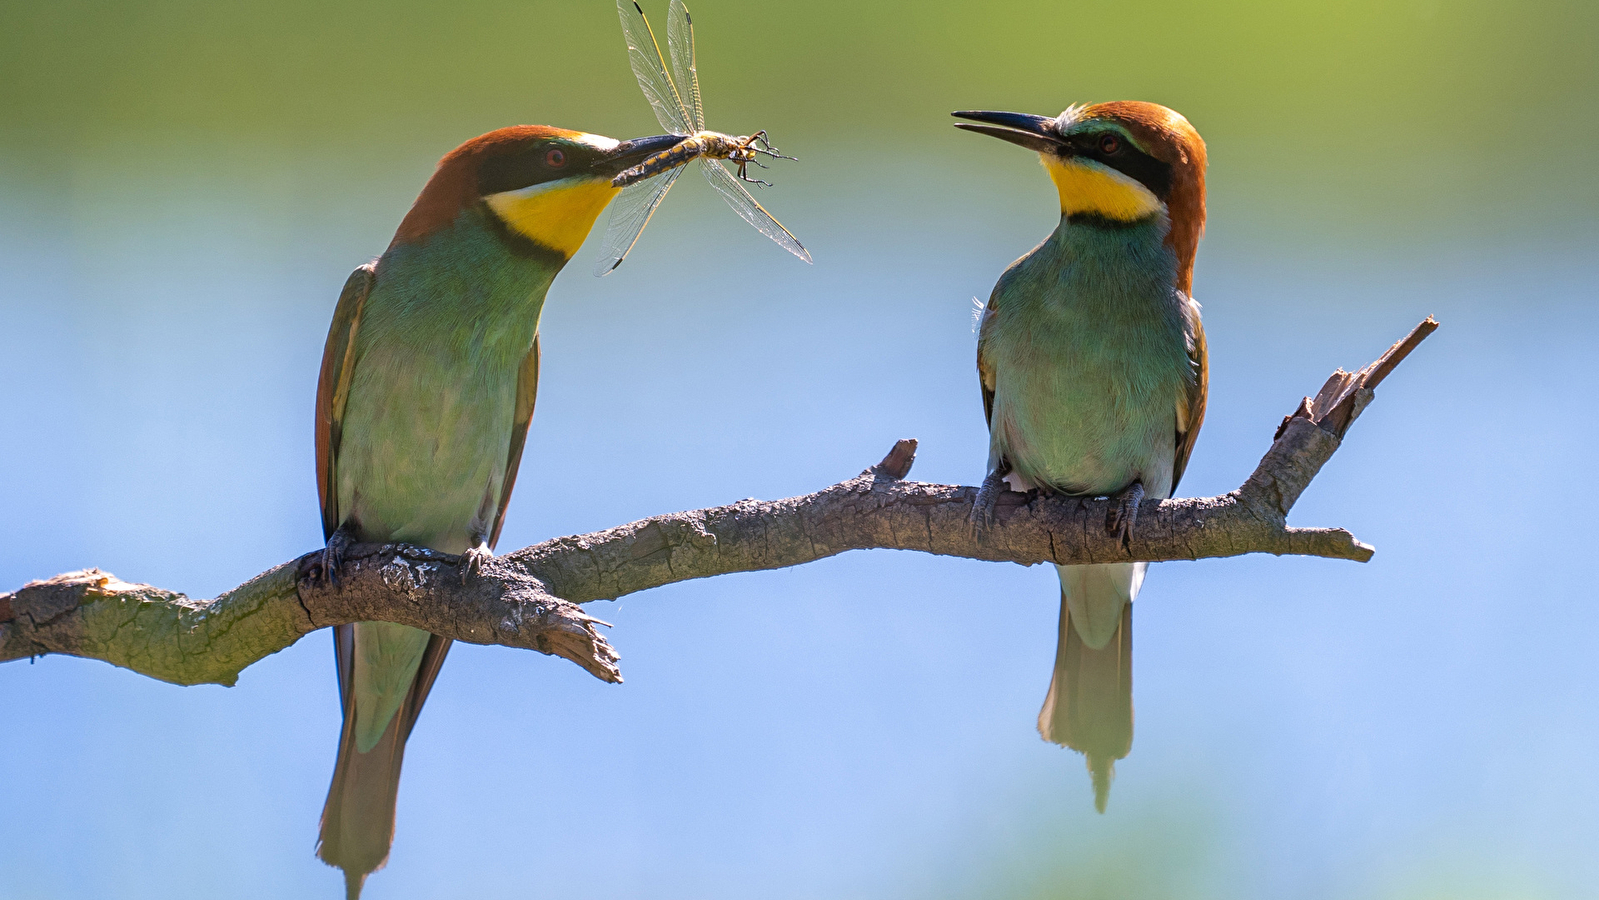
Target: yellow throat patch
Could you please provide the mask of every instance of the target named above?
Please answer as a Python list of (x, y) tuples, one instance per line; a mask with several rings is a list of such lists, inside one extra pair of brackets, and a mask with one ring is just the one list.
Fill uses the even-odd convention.
[(1163, 204), (1154, 194), (1136, 180), (1119, 172), (1093, 164), (1041, 154), (1042, 161), (1058, 189), (1062, 213), (1066, 215), (1096, 215), (1116, 221), (1129, 222), (1144, 218), (1163, 209)]
[(515, 233), (560, 253), (569, 258), (576, 253), (590, 232), (598, 216), (618, 191), (608, 180), (584, 177), (563, 179), (490, 195), (484, 199), (497, 216)]

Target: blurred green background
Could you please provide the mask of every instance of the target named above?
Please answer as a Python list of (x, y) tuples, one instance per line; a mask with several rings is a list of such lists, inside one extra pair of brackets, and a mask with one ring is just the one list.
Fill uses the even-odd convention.
[[(1057, 596), (1050, 571), (884, 552), (675, 586), (591, 608), (614, 628), (628, 683), (614, 688), (537, 654), (458, 645), (409, 746), (392, 864), (369, 881), (367, 896), (1106, 898), (1118, 897), (1506, 898), (1599, 896), (1599, 610), (1586, 565), (1599, 532), (1580, 507), (1593, 461), (1599, 231), (1599, 6), (1589, 2), (754, 4), (693, 4), (710, 126), (742, 134), (760, 127), (802, 161), (775, 166), (762, 199), (816, 254), (806, 268), (743, 225), (703, 186), (685, 178), (620, 271), (594, 280), (590, 247), (553, 286), (545, 313), (542, 398), (501, 549), (676, 509), (805, 492), (856, 473), (905, 435), (923, 439), (916, 477), (975, 483), (987, 452), (972, 364), (971, 301), (1053, 226), (1053, 190), (1025, 152), (950, 128), (952, 108), (1057, 112), (1070, 102), (1146, 98), (1187, 114), (1210, 145), (1211, 219), (1195, 282), (1212, 343), (1212, 403), (1183, 492), (1220, 494), (1247, 476), (1280, 417), (1336, 367), (1363, 365), (1429, 312), (1445, 325), (1389, 382), (1295, 512), (1296, 524), (1342, 524), (1379, 548), (1369, 565), (1256, 557), (1154, 567), (1138, 604), (1137, 738), (1101, 818), (1079, 757), (1038, 741), (1032, 726), (1052, 661)], [(323, 335), (343, 277), (380, 251), (443, 152), (505, 123), (540, 122), (624, 137), (655, 133), (609, 3), (97, 3), (0, 5), (0, 588), (86, 565), (206, 597), (318, 544), (310, 411)], [(337, 897), (338, 877), (310, 854), (339, 727), (329, 642), (318, 634), (246, 671), (237, 688), (173, 688), (97, 663), (56, 657), (2, 667), (0, 898)]]

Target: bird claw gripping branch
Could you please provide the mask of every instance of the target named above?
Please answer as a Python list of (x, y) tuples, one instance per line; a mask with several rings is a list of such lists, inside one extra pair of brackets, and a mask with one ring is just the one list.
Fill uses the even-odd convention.
[(1009, 471), (1003, 467), (999, 467), (985, 477), (974, 500), (969, 520), (974, 527), (987, 528), (993, 525), (996, 505), (1000, 495), (1006, 492), (1007, 486), (1004, 480)]
[(348, 522), (338, 528), (329, 536), (322, 554), (321, 568), (315, 577), (335, 588), (339, 588), (339, 574), (343, 566), (350, 547), (356, 542)]
[(1139, 506), (1145, 495), (1145, 490), (1141, 481), (1135, 480), (1130, 486), (1110, 498), (1113, 502), (1107, 513), (1107, 530), (1118, 537), (1124, 549), (1129, 549), (1132, 533), (1138, 514)]

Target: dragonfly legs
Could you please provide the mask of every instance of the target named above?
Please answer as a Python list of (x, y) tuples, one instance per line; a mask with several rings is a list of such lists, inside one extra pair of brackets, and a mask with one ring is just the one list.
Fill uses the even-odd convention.
[(761, 168), (768, 168), (754, 159), (743, 159), (738, 161), (737, 168), (737, 175), (740, 180), (750, 184), (766, 187), (772, 186), (772, 183), (759, 179), (753, 179), (747, 176), (747, 165), (753, 163)]
[(784, 155), (776, 148), (770, 144), (765, 131), (763, 130), (751, 135), (753, 145), (751, 149), (755, 152), (763, 154), (771, 158), (798, 161), (797, 157)]

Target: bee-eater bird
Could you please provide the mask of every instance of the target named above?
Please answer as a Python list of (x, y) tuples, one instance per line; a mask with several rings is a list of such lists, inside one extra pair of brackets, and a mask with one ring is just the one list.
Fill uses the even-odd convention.
[[(445, 155), (380, 258), (355, 270), (340, 294), (325, 348), (317, 394), (316, 443), (318, 484), (327, 549), (323, 573), (332, 578), (350, 542), (401, 541), (468, 557), (462, 571), (470, 572), (497, 542), (532, 416), (539, 370), (538, 322), (547, 290), (617, 192), (612, 177), (683, 140), (672, 134), (627, 141), (543, 126), (513, 126), (476, 137)], [(357, 897), (367, 875), (385, 863), (391, 843), (403, 747), (448, 651), (450, 640), (394, 623), (359, 623), (335, 628), (335, 649), (343, 716), (336, 766), (321, 822), (319, 857), (344, 871), (348, 898)]]
[[(1198, 306), (1191, 294), (1193, 267), (1205, 217), (1205, 145), (1185, 118), (1162, 106), (1139, 101), (1070, 107), (1057, 117), (986, 111), (956, 111), (959, 126), (1037, 151), (1059, 194), (1061, 218), (1053, 234), (1003, 272), (981, 314), (977, 362), (990, 438), (988, 472), (973, 518), (985, 524), (1005, 484), (1016, 490), (1114, 498), (1107, 527), (1128, 541), (1142, 497), (1168, 498), (1181, 478), (1204, 416), (1208, 362)], [(1126, 756), (1132, 743), (1131, 606), (1144, 578), (1146, 562), (1057, 566), (1061, 590), (1058, 644), (1052, 679), (1037, 725), (1043, 738), (1085, 753), (1099, 811), (1103, 813), (1116, 760)]]

